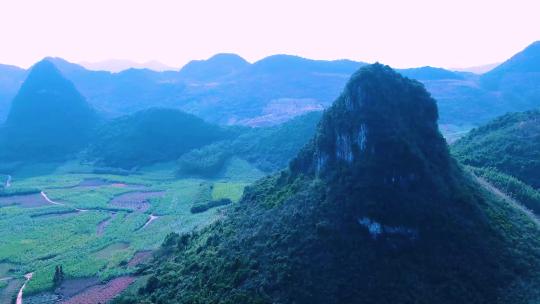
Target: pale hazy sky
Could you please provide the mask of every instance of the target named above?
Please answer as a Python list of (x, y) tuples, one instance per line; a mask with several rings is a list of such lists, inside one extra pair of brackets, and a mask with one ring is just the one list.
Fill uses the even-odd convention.
[(251, 61), (273, 54), (283, 53), (318, 59), (336, 59), (345, 58), (370, 62), (378, 61), (397, 67), (407, 67), (427, 65), (447, 67), (465, 67), (503, 61), (535, 40), (540, 40), (540, 0), (450, 0), (446, 1), (430, 0), (328, 1), (306, 0), (195, 0), (191, 1), (153, 0), (84, 0), (0, 0), (0, 63), (11, 64), (27, 67), (45, 56), (62, 57), (72, 62), (105, 60), (115, 58), (141, 62), (157, 60), (169, 65), (179, 67), (191, 59), (203, 59), (219, 52), (234, 52)]

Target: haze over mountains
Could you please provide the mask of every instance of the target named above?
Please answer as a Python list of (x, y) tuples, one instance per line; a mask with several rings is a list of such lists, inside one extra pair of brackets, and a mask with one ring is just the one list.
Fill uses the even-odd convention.
[(468, 72), (469, 72), (477, 74), (483, 74), (490, 71), (499, 65), (501, 63), (492, 63), (494, 64), (489, 64), (477, 66), (468, 67), (464, 68), (452, 68), (451, 70), (455, 71)]
[(166, 65), (158, 61), (150, 61), (142, 63), (132, 61), (128, 60), (114, 59), (109, 60), (94, 62), (87, 62), (89, 61), (80, 62), (79, 64), (89, 70), (100, 71), (107, 71), (116, 73), (125, 70), (132, 68), (141, 69), (149, 69), (155, 71), (162, 71), (175, 70), (175, 68)]
[[(143, 69), (131, 69), (116, 73), (101, 71), (91, 71), (58, 58), (50, 58), (65, 77), (71, 80), (90, 104), (107, 117), (115, 117), (155, 106), (175, 108), (192, 113), (208, 121), (223, 124), (235, 124), (261, 126), (280, 123), (302, 113), (326, 108), (341, 89), (350, 75), (365, 63), (345, 60), (331, 61), (312, 60), (286, 55), (271, 56), (251, 64), (235, 54), (219, 54), (207, 60), (192, 61), (178, 71), (159, 72)], [(440, 122), (446, 134), (455, 130), (467, 129), (510, 111), (526, 110), (540, 106), (538, 87), (538, 65), (540, 54), (538, 43), (534, 43), (523, 51), (493, 70), (482, 75), (428, 67), (400, 70), (404, 75), (420, 80), (437, 100), (441, 115)], [(13, 67), (1, 66), (0, 71), (0, 117), (6, 117), (10, 102), (16, 93), (26, 74), (24, 70)]]
[(108, 119), (89, 105), (71, 82), (62, 76), (51, 59), (45, 59), (32, 67), (12, 104), (7, 120), (0, 129), (0, 159), (4, 164), (4, 173), (11, 173), (20, 165), (37, 163), (58, 162), (75, 159), (92, 162), (99, 166), (118, 168), (124, 170), (132, 170), (162, 162), (176, 161), (182, 156), (179, 166), (179, 173), (197, 176), (217, 176), (231, 158), (239, 157), (265, 172), (272, 172), (286, 166), (288, 162), (306, 142), (313, 132), (319, 117), (319, 112), (305, 115), (270, 128), (252, 128), (236, 126), (221, 126), (177, 109), (153, 107), (112, 119)]

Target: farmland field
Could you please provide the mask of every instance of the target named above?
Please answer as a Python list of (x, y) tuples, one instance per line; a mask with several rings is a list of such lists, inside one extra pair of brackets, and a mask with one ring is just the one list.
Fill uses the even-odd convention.
[(162, 164), (140, 169), (132, 174), (114, 175), (102, 170), (77, 164), (66, 164), (35, 168), (27, 166), (10, 173), (12, 177), (9, 188), (3, 190), (5, 195), (0, 197), (0, 298), (5, 299), (14, 298), (23, 282), (25, 273), (34, 273), (24, 289), (25, 301), (31, 303), (36, 296), (52, 296), (55, 267), (61, 265), (65, 276), (66, 286), (79, 285), (83, 282), (116, 283), (102, 287), (111, 291), (132, 282), (131, 276), (137, 264), (150, 256), (149, 251), (157, 248), (162, 242), (166, 235), (172, 232), (187, 232), (204, 226), (218, 217), (223, 207), (214, 208), (202, 213), (192, 214), (190, 210), (194, 203), (204, 199), (214, 199), (227, 198), (234, 202), (238, 201), (245, 186), (262, 176), (261, 172), (239, 159), (232, 159), (221, 175), (214, 179), (176, 178), (174, 164)]

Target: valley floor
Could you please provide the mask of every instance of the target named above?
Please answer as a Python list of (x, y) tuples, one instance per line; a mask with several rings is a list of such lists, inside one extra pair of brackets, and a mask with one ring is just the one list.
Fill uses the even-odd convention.
[[(135, 174), (123, 175), (108, 174), (91, 167), (78, 164), (67, 164), (52, 166), (50, 170), (26, 168), (10, 175), (9, 195), (0, 196), (0, 299), (10, 301), (15, 299), (25, 281), (24, 303), (52, 303), (60, 297), (76, 301), (77, 297), (94, 298), (98, 301), (106, 301), (133, 283), (133, 273), (138, 265), (151, 256), (150, 251), (156, 249), (168, 233), (190, 231), (204, 226), (220, 216), (220, 206), (197, 214), (190, 211), (194, 204), (227, 198), (234, 202), (239, 199), (245, 186), (262, 176), (261, 172), (239, 159), (232, 159), (221, 175), (216, 179), (178, 178), (175, 174), (175, 164), (163, 164), (139, 170)], [(59, 288), (53, 289), (53, 278), (56, 266), (61, 265), (66, 278)], [(24, 274), (34, 273), (31, 279), (25, 280)], [(106, 292), (107, 297), (95, 296)]]

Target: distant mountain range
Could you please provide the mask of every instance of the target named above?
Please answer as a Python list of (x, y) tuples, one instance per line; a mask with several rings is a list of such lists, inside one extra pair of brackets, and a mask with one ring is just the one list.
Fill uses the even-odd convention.
[(313, 133), (321, 112), (308, 113), (276, 126), (265, 128), (252, 128), (237, 126), (220, 126), (179, 110), (153, 107), (112, 119), (104, 118), (96, 112), (70, 81), (64, 78), (52, 59), (45, 59), (34, 65), (31, 69), (12, 103), (6, 122), (0, 125), (0, 161), (8, 172), (22, 163), (58, 162), (73, 159), (88, 161), (100, 166), (130, 170), (160, 162), (176, 161), (181, 157), (179, 174), (196, 176), (215, 176), (219, 174), (224, 164), (233, 157), (241, 158), (263, 171), (271, 172), (284, 168)]
[(501, 64), (499, 63), (494, 63), (490, 64), (482, 65), (469, 67), (459, 68), (452, 68), (449, 70), (464, 72), (469, 72), (477, 74), (482, 74), (486, 73), (490, 71), (499, 65)]
[[(115, 73), (103, 71), (92, 71), (59, 58), (49, 58), (67, 79), (72, 81), (88, 102), (107, 117), (115, 117), (156, 106), (180, 109), (198, 116), (210, 122), (256, 126), (279, 124), (297, 115), (326, 108), (340, 92), (349, 76), (366, 63), (346, 60), (329, 61), (308, 59), (287, 55), (276, 55), (251, 63), (234, 54), (218, 54), (206, 60), (192, 61), (178, 71), (167, 71), (159, 72), (147, 69), (130, 69)], [(481, 75), (468, 72), (460, 72), (431, 67), (398, 70), (404, 75), (421, 81), (438, 102), (441, 126), (444, 132), (460, 131), (478, 125), (506, 112), (532, 109), (540, 107), (540, 67), (540, 51), (538, 41), (491, 71)], [(0, 66), (0, 120), (6, 117), (9, 106), (27, 72), (16, 67)]]
[(14, 66), (0, 64), (0, 121), (4, 121), (7, 116), (11, 103), (27, 74), (27, 71), (18, 67)]
[(107, 71), (116, 73), (125, 70), (132, 68), (143, 69), (147, 69), (155, 71), (164, 71), (175, 70), (176, 68), (171, 67), (164, 64), (158, 61), (149, 61), (142, 63), (132, 61), (128, 60), (115, 59), (106, 60), (95, 62), (87, 62), (89, 61), (80, 62), (79, 64), (89, 70), (100, 71)]

